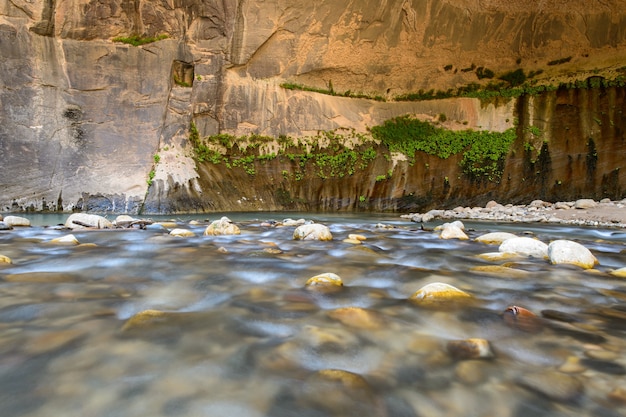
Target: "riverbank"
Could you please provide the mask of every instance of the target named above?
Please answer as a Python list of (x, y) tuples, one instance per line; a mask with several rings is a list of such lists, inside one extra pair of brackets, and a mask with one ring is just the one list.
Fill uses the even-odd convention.
[(425, 213), (411, 213), (400, 217), (419, 223), (427, 223), (431, 221), (441, 219), (478, 220), (508, 222), (539, 222), (581, 226), (626, 228), (626, 199), (615, 201), (604, 199), (599, 202), (589, 199), (581, 199), (576, 201), (551, 203), (540, 200), (536, 200), (527, 205), (503, 205), (494, 201), (490, 201), (483, 207), (458, 207), (451, 210), (431, 210)]

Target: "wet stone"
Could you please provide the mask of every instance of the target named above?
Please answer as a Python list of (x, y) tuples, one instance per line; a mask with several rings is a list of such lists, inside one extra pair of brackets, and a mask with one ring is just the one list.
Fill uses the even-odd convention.
[(558, 369), (561, 372), (568, 374), (583, 373), (587, 368), (583, 365), (582, 365), (579, 358), (574, 356), (569, 356), (566, 360)]
[(333, 238), (329, 228), (327, 226), (319, 224), (306, 224), (297, 227), (294, 231), (293, 236), (293, 240), (310, 240), (327, 241), (331, 241)]
[(208, 236), (231, 235), (238, 235), (241, 233), (239, 227), (233, 223), (229, 218), (224, 216), (219, 220), (213, 222), (204, 230), (204, 235)]
[(343, 286), (343, 282), (341, 278), (337, 274), (331, 273), (323, 273), (310, 278), (305, 282), (305, 287), (339, 287)]
[(415, 303), (422, 306), (438, 306), (436, 305), (457, 301), (466, 301), (472, 299), (471, 295), (451, 285), (438, 282), (428, 284), (417, 291), (410, 297), (410, 300)]
[(7, 257), (9, 256), (1, 255), (0, 253), (0, 264), (11, 264), (12, 262), (11, 258)]
[(598, 264), (598, 260), (589, 250), (579, 243), (567, 240), (557, 240), (550, 243), (547, 251), (550, 261), (554, 264), (566, 264), (575, 265), (585, 269), (590, 269)]
[(515, 237), (517, 238), (506, 239), (499, 247), (499, 252), (512, 253), (517, 255), (542, 259), (547, 257), (548, 245), (536, 239), (528, 237)]
[(589, 368), (602, 373), (614, 375), (626, 375), (626, 367), (618, 363), (606, 360), (588, 358), (581, 359), (581, 364)]
[(488, 341), (484, 339), (472, 338), (471, 339), (450, 341), (446, 345), (448, 353), (455, 359), (486, 359), (493, 358), (494, 354)]
[(539, 333), (542, 329), (542, 321), (534, 313), (524, 308), (517, 306), (509, 306), (504, 312), (503, 317), (505, 322), (510, 326), (522, 331), (530, 333)]
[(49, 243), (57, 244), (70, 245), (77, 245), (80, 243), (77, 239), (73, 234), (69, 234), (64, 236), (52, 239)]
[(31, 226), (30, 220), (26, 218), (18, 216), (6, 216), (3, 221), (6, 224), (10, 227), (27, 227)]
[(50, 352), (64, 347), (84, 336), (86, 332), (82, 330), (72, 329), (64, 330), (45, 332), (29, 339), (23, 346), (22, 348), (24, 352), (33, 355)]
[(491, 232), (493, 233), (488, 233), (480, 236), (475, 239), (478, 242), (486, 244), (495, 245), (499, 245), (503, 242), (509, 239), (518, 237), (516, 235), (511, 233), (505, 232)]
[(585, 356), (589, 358), (604, 361), (610, 361), (618, 359), (619, 355), (615, 352), (603, 349), (597, 348), (599, 349), (589, 349), (584, 352)]
[(460, 361), (455, 368), (455, 375), (458, 380), (464, 384), (471, 386), (483, 383), (487, 379), (488, 374), (485, 368), (485, 361), (477, 360), (466, 360), (464, 361)]
[(610, 401), (622, 404), (622, 405), (626, 405), (626, 386), (622, 387), (617, 387), (610, 392), (607, 397)]
[(381, 329), (385, 326), (386, 322), (382, 316), (377, 312), (357, 307), (345, 307), (328, 312), (329, 317), (339, 321), (347, 326), (360, 329), (371, 330)]
[(172, 236), (179, 237), (194, 237), (195, 233), (190, 230), (186, 229), (178, 228), (174, 228), (176, 229), (171, 230), (169, 234)]
[(581, 381), (575, 377), (561, 373), (548, 371), (540, 373), (530, 373), (522, 375), (517, 381), (520, 386), (544, 396), (552, 400), (565, 403), (576, 402), (580, 400), (584, 392), (584, 387)]
[(563, 312), (551, 309), (541, 310), (541, 314), (544, 318), (568, 323), (573, 323), (583, 321), (579, 317), (573, 314)]

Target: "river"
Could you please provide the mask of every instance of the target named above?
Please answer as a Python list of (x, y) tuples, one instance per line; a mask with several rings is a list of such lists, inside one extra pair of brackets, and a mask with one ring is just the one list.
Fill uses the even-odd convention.
[[(626, 265), (626, 232), (622, 229), (596, 229), (542, 224), (464, 223), (470, 240), (441, 240), (436, 232), (390, 215), (297, 215), (328, 225), (335, 239), (329, 242), (291, 240), (294, 228), (265, 226), (264, 220), (284, 218), (278, 213), (241, 213), (228, 215), (242, 230), (238, 236), (202, 236), (208, 215), (175, 218), (178, 227), (194, 231), (195, 237), (181, 238), (169, 236), (166, 229), (71, 231), (81, 245), (57, 245), (49, 241), (71, 232), (52, 226), (64, 222), (63, 216), (27, 214), (34, 226), (0, 232), (0, 253), (13, 261), (0, 264), (0, 416), (49, 416), (236, 416), (257, 417), (380, 416), (396, 417), (511, 416), (617, 416), (626, 414), (626, 281), (609, 273)], [(583, 244), (600, 260), (594, 271), (531, 258), (509, 261), (501, 271), (475, 269), (490, 264), (476, 255), (499, 250), (472, 239), (491, 231), (505, 231), (542, 240), (571, 239)], [(425, 308), (407, 300), (416, 290), (432, 282), (448, 283), (472, 295), (472, 303)], [(450, 342), (481, 338), (489, 343), (490, 355), (478, 359), (456, 354)], [(328, 271), (340, 276), (345, 286), (330, 291), (304, 287), (309, 278)], [(520, 306), (538, 315), (531, 329), (507, 320), (506, 308)], [(352, 233), (365, 237), (361, 244), (343, 242)], [(132, 321), (147, 310), (153, 315)]]

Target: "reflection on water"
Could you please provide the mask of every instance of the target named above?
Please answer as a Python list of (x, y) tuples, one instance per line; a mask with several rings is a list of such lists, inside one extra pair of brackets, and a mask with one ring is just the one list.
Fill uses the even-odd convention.
[[(595, 271), (551, 265), (545, 260), (521, 259), (506, 264), (527, 274), (476, 272), (473, 267), (491, 265), (475, 256), (498, 248), (471, 241), (440, 240), (436, 234), (391, 216), (308, 216), (331, 227), (333, 242), (292, 241), (293, 228), (262, 227), (261, 221), (281, 215), (258, 213), (229, 215), (243, 229), (240, 236), (207, 237), (202, 234), (206, 224), (191, 225), (182, 217), (179, 226), (195, 231), (195, 238), (175, 238), (157, 230), (74, 231), (81, 246), (58, 246), (47, 242), (69, 232), (40, 225), (63, 223), (64, 218), (39, 217), (34, 228), (0, 232), (0, 253), (12, 259), (13, 264), (0, 264), (0, 402), (3, 416), (390, 416), (614, 416), (626, 414), (626, 282), (607, 273), (626, 264), (626, 234), (620, 230), (601, 230), (543, 225), (465, 223), (471, 239), (494, 229), (533, 235), (545, 242), (562, 237), (583, 243), (601, 262)], [(406, 301), (417, 289), (431, 282), (449, 283), (475, 296), (474, 304), (430, 310)], [(494, 357), (467, 360), (447, 348), (450, 340), (487, 339)], [(324, 272), (337, 273), (345, 286), (335, 291), (317, 291), (303, 288), (308, 278)], [(511, 305), (521, 306), (540, 316), (530, 326), (521, 316), (505, 319), (504, 310)], [(352, 232), (368, 237), (360, 246), (342, 242)], [(393, 229), (377, 228), (379, 222), (398, 226)]]

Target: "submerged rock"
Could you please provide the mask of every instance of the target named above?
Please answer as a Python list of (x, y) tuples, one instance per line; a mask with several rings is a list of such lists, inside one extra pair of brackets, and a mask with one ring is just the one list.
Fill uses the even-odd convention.
[(409, 299), (417, 304), (427, 306), (456, 301), (470, 300), (473, 296), (451, 285), (438, 282), (430, 283), (416, 291)]
[(169, 232), (170, 236), (181, 237), (194, 237), (195, 233), (187, 229), (176, 228)]
[(542, 324), (540, 318), (530, 311), (522, 307), (516, 306), (509, 306), (504, 312), (503, 317), (505, 322), (510, 326), (529, 333), (536, 333), (542, 330)]
[(23, 217), (15, 216), (6, 216), (3, 221), (6, 224), (10, 227), (27, 227), (31, 226), (30, 220), (27, 219)]
[(240, 235), (240, 230), (238, 226), (232, 223), (232, 222), (229, 218), (224, 216), (219, 220), (213, 222), (205, 229), (204, 234), (208, 236), (229, 235)]
[(486, 244), (500, 244), (509, 239), (518, 237), (514, 234), (506, 232), (491, 232), (493, 233), (488, 233), (480, 236), (475, 239), (478, 243), (479, 242)]
[(614, 270), (609, 273), (613, 276), (621, 278), (626, 278), (626, 267), (625, 267)]
[(347, 326), (360, 329), (371, 330), (380, 329), (384, 327), (386, 322), (382, 316), (377, 312), (357, 307), (344, 307), (329, 312), (327, 316), (339, 321)]
[(69, 234), (64, 236), (52, 239), (49, 243), (57, 244), (72, 245), (77, 245), (80, 243), (77, 239), (73, 234)]
[(12, 228), (11, 226), (3, 221), (0, 221), (0, 230), (11, 230)]
[(11, 258), (7, 257), (9, 256), (1, 255), (0, 253), (0, 264), (2, 263), (11, 264), (12, 262)]
[(540, 258), (547, 258), (548, 245), (536, 239), (528, 237), (515, 237), (504, 241), (499, 247), (500, 252), (516, 254), (522, 256)]
[(82, 213), (74, 213), (68, 217), (65, 223), (65, 227), (72, 229), (109, 229), (114, 227), (112, 223), (107, 219), (101, 216), (92, 214)]
[(306, 281), (305, 286), (308, 287), (339, 287), (343, 286), (343, 282), (341, 278), (337, 274), (331, 273), (323, 273), (310, 278)]
[(327, 226), (319, 224), (306, 224), (297, 227), (294, 231), (293, 236), (293, 240), (312, 240), (327, 241), (331, 241), (333, 238), (329, 228)]
[(461, 340), (449, 341), (446, 346), (449, 354), (456, 359), (485, 359), (491, 358), (495, 357), (488, 341), (484, 339), (476, 338), (469, 338), (471, 339)]
[(584, 387), (581, 381), (572, 376), (558, 372), (548, 372), (525, 374), (516, 381), (519, 385), (527, 389), (542, 395), (552, 400), (562, 402), (575, 402), (580, 399), (584, 391)]

